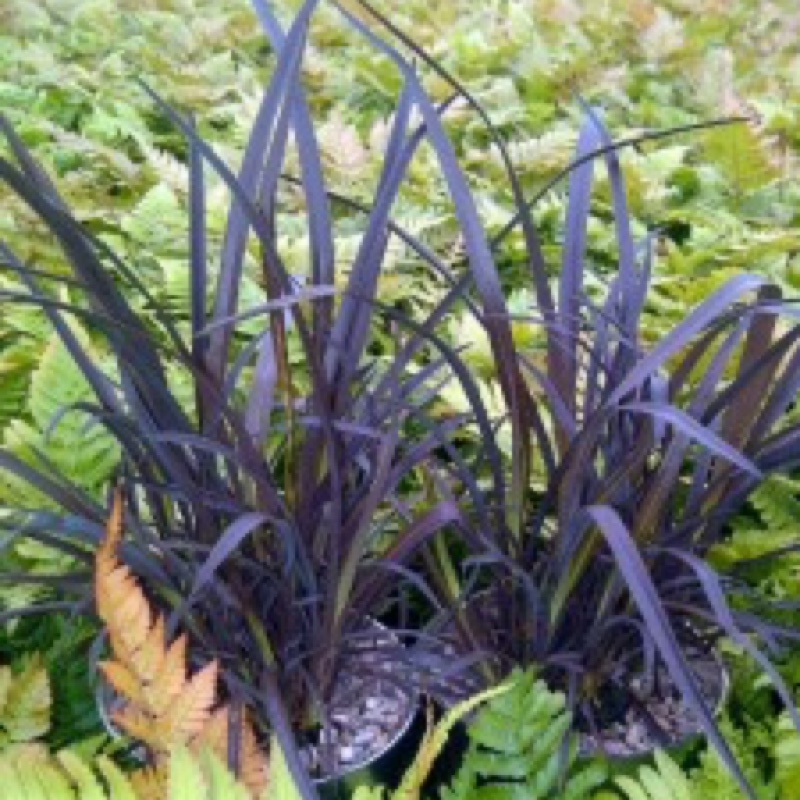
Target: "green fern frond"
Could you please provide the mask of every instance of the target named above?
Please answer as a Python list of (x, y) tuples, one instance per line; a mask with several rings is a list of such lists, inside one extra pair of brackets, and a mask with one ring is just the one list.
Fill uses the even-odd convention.
[(179, 748), (171, 755), (169, 771), (169, 800), (251, 800), (247, 789), (239, 783), (216, 756), (210, 752), (205, 753), (198, 757), (194, 756), (186, 748)]
[[(44, 453), (57, 468), (88, 491), (98, 493), (107, 482), (119, 459), (119, 447), (103, 428), (83, 412), (65, 410), (77, 403), (91, 401), (92, 391), (79, 369), (62, 343), (55, 338), (51, 338), (40, 357), (39, 363), (31, 375), (27, 409), (31, 423), (18, 419), (11, 422), (4, 432), (4, 446), (23, 459), (34, 463), (38, 461), (38, 453)], [(0, 482), (0, 498), (13, 506), (41, 506), (44, 499), (27, 484), (4, 473)], [(101, 355), (93, 350), (87, 334), (76, 326), (75, 331), (84, 346), (103, 365)]]
[(787, 712), (783, 712), (776, 725), (774, 738), (775, 780), (777, 792), (777, 800), (793, 800), (797, 797), (800, 784), (800, 736)]
[[(787, 475), (773, 475), (766, 478), (752, 494), (749, 500), (757, 516), (756, 520), (749, 516), (736, 521), (730, 536), (711, 550), (708, 556), (715, 566), (725, 569), (743, 560), (756, 559), (766, 554), (798, 543), (800, 539), (797, 522), (800, 517), (800, 483)], [(791, 582), (800, 562), (796, 556), (787, 555), (778, 562), (765, 567), (772, 582)]]
[(537, 679), (532, 671), (513, 673), (511, 690), (490, 701), (469, 727), (470, 747), (450, 787), (441, 792), (443, 800), (515, 800), (523, 797), (529, 800), (559, 799), (580, 800), (587, 797), (606, 777), (605, 767), (600, 764), (590, 764), (578, 773), (569, 774), (568, 770), (574, 763), (576, 748), (573, 740), (568, 750), (565, 784), (560, 787), (562, 743), (570, 728), (571, 719), (566, 709), (563, 695), (550, 691), (542, 680)]
[(2, 731), (0, 738), (0, 744), (30, 742), (43, 735), (49, 730), (52, 698), (48, 676), (38, 656), (32, 656), (27, 659), (21, 671), (15, 674), (9, 667), (0, 667), (0, 727)]
[[(13, 400), (7, 412), (12, 416), (2, 431), (2, 446), (25, 461), (42, 467), (41, 455), (60, 472), (92, 494), (99, 495), (119, 461), (119, 446), (103, 427), (82, 411), (67, 409), (77, 403), (91, 401), (92, 391), (63, 344), (51, 336), (40, 348), (32, 347), (28, 354), (36, 357), (36, 364), (24, 364), (17, 375), (25, 389), (23, 398)], [(0, 551), (0, 567), (11, 572), (27, 572), (33, 574), (61, 574), (70, 562), (62, 552), (25, 538), (16, 537), (6, 541)], [(3, 471), (0, 477), (0, 503), (11, 508), (52, 508), (53, 501), (8, 471)], [(48, 593), (44, 585), (21, 583), (10, 584), (6, 580), (0, 586), (0, 607), (15, 608), (24, 606)], [(80, 342), (102, 368), (102, 354), (94, 349), (87, 333), (75, 324), (73, 329)], [(4, 352), (0, 361), (0, 376), (4, 360), (8, 364), (9, 352)]]
[(788, 476), (782, 475), (771, 475), (762, 482), (749, 498), (767, 527), (780, 530), (795, 529), (800, 518), (800, 482)]
[(654, 755), (654, 766), (647, 765), (640, 767), (637, 779), (630, 776), (618, 776), (615, 782), (623, 794), (625, 800), (692, 800), (691, 786), (687, 778), (679, 766), (663, 751), (656, 751)]
[[(745, 795), (736, 780), (714, 750), (707, 746), (700, 756), (699, 765), (688, 771), (684, 770), (667, 754), (662, 751), (654, 752), (654, 763), (641, 766), (635, 774), (617, 776), (614, 780), (614, 788), (596, 794), (592, 800), (745, 800)], [(720, 720), (720, 727), (737, 761), (740, 765), (758, 800), (793, 800), (797, 794), (778, 795), (778, 781), (765, 774), (761, 763), (768, 763), (772, 737), (770, 732), (752, 721), (743, 729), (736, 727), (726, 716)], [(785, 753), (785, 775), (788, 786), (798, 787), (799, 783), (792, 783), (800, 773), (793, 771), (800, 762), (800, 746), (794, 754), (790, 744)], [(775, 745), (777, 762), (779, 738)]]
[[(256, 800), (213, 753), (191, 754), (186, 749), (177, 749), (170, 758), (168, 778), (165, 784), (149, 783), (137, 791), (135, 778), (128, 777), (110, 758), (101, 755), (90, 761), (85, 760), (69, 748), (52, 755), (41, 745), (28, 744), (16, 746), (0, 753), (0, 791), (3, 798), (14, 800)], [(266, 793), (261, 800), (286, 800), (299, 795)]]
[[(771, 725), (767, 726), (750, 719), (744, 728), (737, 727), (726, 715), (719, 720), (720, 728), (734, 755), (758, 800), (778, 800), (777, 787), (770, 774), (765, 774), (763, 766), (769, 759), (773, 736)], [(713, 748), (707, 747), (701, 755), (699, 766), (690, 772), (689, 777), (692, 789), (691, 800), (707, 800), (711, 798), (722, 800), (745, 800), (746, 796), (728, 769)]]
[(717, 128), (705, 134), (705, 146), (706, 154), (720, 169), (739, 193), (743, 193), (760, 189), (779, 177), (778, 172), (770, 159), (768, 150), (755, 129), (751, 125), (739, 124)]
[(151, 252), (156, 252), (165, 256), (178, 255), (185, 251), (185, 218), (181, 203), (169, 186), (164, 183), (159, 183), (149, 190), (122, 221), (121, 227), (130, 237), (134, 247), (145, 247)]

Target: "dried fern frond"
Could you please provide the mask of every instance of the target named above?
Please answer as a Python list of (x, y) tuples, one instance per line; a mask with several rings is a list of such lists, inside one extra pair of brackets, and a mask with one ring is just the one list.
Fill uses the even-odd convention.
[[(137, 788), (146, 796), (152, 795), (163, 782), (165, 773), (159, 768), (175, 747), (186, 747), (195, 752), (209, 748), (221, 758), (226, 758), (230, 724), (229, 708), (217, 705), (218, 662), (213, 661), (191, 676), (187, 669), (187, 637), (182, 635), (168, 645), (166, 641), (164, 616), (154, 614), (137, 580), (116, 555), (123, 534), (123, 501), (121, 491), (117, 488), (104, 539), (96, 553), (95, 588), (97, 611), (107, 630), (113, 657), (98, 664), (105, 678), (125, 704), (111, 716), (119, 728), (146, 745), (154, 757), (155, 769), (137, 776)], [(241, 758), (238, 773), (244, 784), (256, 797), (266, 783), (266, 762), (244, 713), (239, 734)]]

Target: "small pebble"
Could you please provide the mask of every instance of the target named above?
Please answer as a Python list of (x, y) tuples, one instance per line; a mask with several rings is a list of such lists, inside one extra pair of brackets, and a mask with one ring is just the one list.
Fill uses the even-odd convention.
[(355, 751), (353, 747), (345, 745), (339, 748), (338, 756), (340, 761), (344, 763), (348, 763), (353, 761), (355, 756)]

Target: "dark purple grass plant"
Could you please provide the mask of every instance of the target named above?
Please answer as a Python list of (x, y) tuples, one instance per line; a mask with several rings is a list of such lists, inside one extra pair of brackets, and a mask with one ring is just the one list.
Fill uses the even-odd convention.
[[(642, 675), (651, 688), (657, 662), (663, 663), (708, 737), (748, 795), (753, 796), (700, 691), (687, 651), (713, 647), (724, 636), (739, 645), (764, 671), (800, 729), (800, 719), (791, 693), (767, 656), (800, 632), (768, 621), (758, 603), (732, 575), (717, 575), (704, 560), (707, 550), (726, 535), (727, 525), (759, 482), (772, 473), (797, 467), (800, 462), (800, 427), (790, 414), (800, 388), (800, 335), (796, 306), (759, 275), (741, 274), (720, 287), (659, 342), (645, 348), (639, 322), (647, 299), (656, 231), (639, 244), (633, 241), (618, 150), (625, 142), (613, 143), (598, 113), (587, 107), (574, 161), (536, 197), (569, 175), (568, 203), (560, 277), (554, 293), (529, 211), (535, 201), (524, 199), (509, 158), (504, 159), (517, 208), (510, 223), (492, 243), (495, 247), (518, 223), (523, 228), (536, 305), (528, 321), (545, 331), (546, 345), (540, 360), (515, 351), (506, 327), (511, 317), (484, 297), (479, 317), (489, 333), (514, 448), (508, 463), (501, 463), (498, 430), (477, 393), (470, 394), (474, 419), (480, 423), (482, 451), (466, 482), (442, 459), (440, 486), (462, 500), (461, 539), (469, 554), (457, 560), (447, 548), (437, 548), (433, 576), (454, 619), (464, 652), (485, 652), (484, 676), (495, 682), (514, 664), (539, 664), (567, 690), (572, 707), (591, 728), (605, 690), (612, 688), (635, 702), (630, 679)], [(604, 157), (611, 185), (619, 269), (601, 299), (589, 294), (585, 286), (587, 230), (595, 159)], [(501, 136), (469, 92), (365, 1), (369, 13), (464, 96), (485, 122), (502, 155), (506, 150)], [(530, 490), (533, 460), (538, 459), (545, 474), (545, 493)], [(483, 249), (466, 246), (477, 289)], [(435, 578), (462, 570), (461, 586)], [(460, 220), (466, 228), (476, 225), (471, 213)], [(481, 492), (479, 479), (492, 488)]]
[[(333, 225), (317, 144), (299, 75), (308, 24), (316, 2), (306, 2), (285, 34), (265, 4), (258, 4), (259, 17), (278, 57), (237, 176), (196, 133), (192, 123), (145, 86), (157, 107), (184, 133), (189, 144), (190, 187), (189, 264), (191, 339), (183, 338), (172, 310), (159, 305), (133, 271), (74, 218), (54, 186), (7, 123), (0, 121), (13, 158), (0, 158), (0, 179), (39, 217), (60, 244), (70, 274), (71, 300), (57, 299), (52, 289), (63, 277), (24, 263), (0, 243), (2, 267), (18, 275), (19, 289), (3, 291), (4, 302), (33, 304), (43, 310), (93, 390), (95, 400), (61, 410), (89, 413), (115, 437), (124, 454), (119, 476), (125, 492), (128, 540), (122, 555), (152, 598), (166, 610), (171, 630), (187, 628), (196, 660), (220, 659), (227, 693), (251, 708), (258, 729), (277, 733), (304, 798), (317, 795), (298, 759), (297, 735), (326, 721), (326, 710), (347, 654), (371, 637), (375, 618), (396, 603), (406, 584), (432, 597), (421, 577), (408, 566), (422, 544), (460, 516), (455, 500), (416, 490), (432, 450), (446, 446), (464, 419), (436, 420), (430, 410), (436, 393), (429, 387), (453, 353), (412, 369), (416, 353), (430, 340), (437, 316), (419, 326), (375, 302), (377, 282), (391, 235), (398, 235), (424, 255), (424, 247), (390, 221), (389, 213), (425, 128), (408, 130), (416, 101), (410, 85), (400, 98), (373, 203), (366, 213), (363, 237), (339, 303), (335, 299)], [(33, 465), (0, 450), (0, 466), (31, 483), (64, 512), (24, 508), (24, 532), (88, 562), (107, 510), (52, 468), (43, 452)], [(299, 290), (282, 262), (275, 236), (279, 185), (291, 136), (298, 151), (310, 244), (308, 276)], [(205, 221), (204, 171), (210, 167), (226, 183), (232, 198), (216, 280), (212, 287)], [(258, 242), (264, 303), (240, 311), (238, 299), (248, 241)], [(413, 651), (389, 644), (375, 662), (376, 679), (397, 680), (396, 663), (427, 654), (425, 632), (412, 630)], [(116, 356), (116, 375), (103, 374), (68, 326), (73, 314)], [(408, 331), (393, 354), (371, 357), (366, 349), (376, 325), (387, 315)], [(167, 381), (168, 366), (177, 367), (193, 388), (194, 408), (184, 408)], [(84, 587), (75, 598), (18, 613), (85, 607), (92, 601)], [(240, 322), (263, 318), (261, 333), (251, 338), (236, 333)], [(303, 364), (291, 364), (286, 351), (291, 336), (303, 352)]]
[[(653, 239), (637, 246), (632, 237), (617, 149), (699, 125), (613, 143), (597, 113), (588, 108), (575, 160), (556, 180), (569, 175), (569, 204), (558, 290), (553, 293), (530, 210), (501, 138), (471, 94), (366, 2), (359, 18), (340, 8), (350, 24), (396, 63), (404, 82), (374, 199), (368, 209), (328, 192), (299, 73), (314, 0), (306, 1), (285, 33), (263, 0), (253, 0), (257, 15), (278, 57), (237, 176), (196, 133), (190, 120), (143, 87), (189, 141), (191, 339), (182, 338), (173, 312), (155, 302), (135, 273), (74, 219), (53, 185), (6, 123), (1, 123), (14, 160), (0, 158), (0, 177), (42, 220), (60, 243), (73, 278), (73, 301), (58, 300), (49, 285), (63, 278), (24, 263), (0, 243), (0, 262), (19, 276), (20, 289), (3, 291), (5, 302), (33, 303), (45, 312), (94, 391), (95, 401), (82, 405), (121, 444), (129, 537), (123, 557), (176, 626), (188, 629), (197, 659), (220, 658), (230, 697), (253, 707), (260, 729), (277, 733), (304, 799), (317, 796), (297, 757), (297, 732), (323, 721), (343, 658), (406, 586), (441, 603), (455, 620), (463, 653), (448, 670), (455, 676), (482, 659), (488, 679), (498, 679), (511, 664), (539, 663), (568, 689), (572, 706), (589, 720), (601, 686), (620, 685), (661, 659), (710, 738), (744, 787), (746, 783), (698, 690), (685, 648), (729, 636), (757, 659), (796, 716), (791, 697), (760, 648), (797, 636), (727, 602), (737, 584), (709, 569), (702, 557), (763, 475), (797, 465), (800, 429), (784, 417), (800, 386), (800, 328), (791, 323), (793, 308), (757, 275), (741, 275), (727, 283), (649, 350), (640, 342), (640, 316), (647, 299)], [(506, 229), (490, 243), (440, 117), (449, 103), (436, 107), (399, 51), (375, 35), (364, 20), (384, 25), (400, 44), (442, 75), (483, 119), (504, 158), (516, 208)], [(424, 245), (389, 217), (412, 156), (423, 140), (433, 148), (452, 199), (466, 253), (464, 269), (455, 275)], [(41, 489), (64, 513), (25, 508), (25, 532), (88, 561), (107, 512), (41, 457), (32, 465), (0, 449), (0, 465)], [(438, 333), (439, 322), (461, 304), (477, 316), (488, 334), (514, 444), (510, 459), (501, 454), (497, 426), (459, 352)], [(516, 351), (494, 251), (517, 224), (522, 227), (537, 306), (533, 316), (548, 340), (540, 362)], [(378, 279), (391, 235), (449, 281), (451, 288), (426, 319), (413, 319), (375, 297)], [(589, 296), (584, 287), (586, 235), (594, 160), (604, 157), (612, 189), (620, 269), (602, 299)], [(311, 250), (304, 288), (298, 289), (282, 262), (275, 235), (279, 185), (284, 179), (303, 189)], [(207, 268), (204, 173), (210, 167), (227, 184), (232, 200), (215, 284)], [(340, 300), (335, 297), (332, 203), (366, 218), (363, 238)], [(103, 375), (67, 326), (68, 315), (77, 315), (116, 355), (117, 375)], [(420, 629), (411, 649), (389, 648), (375, 669), (386, 671), (399, 660), (442, 667), (434, 635)], [(246, 247), (257, 242), (265, 302), (255, 308), (238, 308)], [(442, 421), (433, 411), (438, 386), (457, 380), (470, 402), (470, 415)], [(395, 352), (376, 359), (367, 349), (376, 321), (389, 318), (402, 333)], [(167, 382), (166, 365), (179, 364), (194, 390), (194, 409), (183, 408)], [(455, 437), (467, 422), (481, 430), (481, 454), (473, 459), (459, 449)], [(282, 175), (291, 141), (299, 152), (300, 176)], [(537, 460), (546, 474), (547, 492), (534, 493), (531, 478)], [(244, 337), (238, 325), (256, 317), (264, 320), (259, 335)], [(291, 365), (286, 352), (290, 336), (301, 347), (305, 363)], [(469, 602), (476, 590), (487, 591), (492, 602)], [(147, 319), (129, 300), (147, 299)], [(72, 605), (91, 600), (79, 591)], [(412, 112), (423, 121), (410, 131)]]

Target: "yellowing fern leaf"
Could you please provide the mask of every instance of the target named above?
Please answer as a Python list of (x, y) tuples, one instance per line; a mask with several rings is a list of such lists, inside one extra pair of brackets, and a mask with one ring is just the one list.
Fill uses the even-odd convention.
[(162, 800), (167, 796), (169, 775), (166, 763), (162, 763), (157, 766), (142, 768), (131, 774), (130, 782), (135, 792), (137, 800)]
[[(239, 750), (241, 754), (240, 763), (238, 771), (240, 779), (244, 785), (254, 790), (264, 786), (266, 782), (265, 762), (262, 755), (260, 747), (252, 728), (247, 721), (245, 712), (242, 716), (241, 722)], [(221, 707), (216, 710), (203, 731), (202, 739), (205, 746), (215, 753), (220, 754), (226, 754), (230, 725), (230, 710), (226, 707)]]
[(0, 720), (2, 720), (2, 732), (0, 744), (28, 742), (47, 732), (50, 726), (50, 714), (52, 699), (47, 672), (37, 656), (29, 660), (21, 672), (15, 676), (9, 667), (0, 667)]
[[(14, 745), (0, 754), (0, 796), (5, 800), (256, 800), (250, 789), (227, 769), (221, 758), (208, 748), (195, 752), (179, 746), (159, 767), (141, 770), (128, 776), (105, 755), (86, 761), (73, 750), (64, 750), (52, 755), (45, 746), (38, 744)], [(262, 800), (277, 800), (271, 793), (257, 796)]]
[[(166, 784), (163, 762), (175, 748), (186, 747), (196, 754), (201, 748), (212, 750), (220, 758), (226, 758), (231, 715), (226, 707), (214, 708), (217, 696), (218, 664), (214, 660), (190, 677), (187, 673), (187, 640), (184, 634), (167, 646), (163, 616), (154, 614), (144, 593), (129, 569), (119, 561), (117, 554), (123, 531), (123, 503), (121, 491), (117, 489), (104, 540), (96, 553), (95, 584), (97, 610), (107, 629), (113, 657), (98, 664), (103, 675), (125, 704), (111, 715), (116, 725), (151, 749), (156, 767), (137, 774), (134, 784), (138, 793), (146, 798), (163, 796)], [(246, 787), (256, 796), (266, 784), (266, 764), (250, 725), (242, 714), (239, 775)]]

